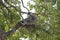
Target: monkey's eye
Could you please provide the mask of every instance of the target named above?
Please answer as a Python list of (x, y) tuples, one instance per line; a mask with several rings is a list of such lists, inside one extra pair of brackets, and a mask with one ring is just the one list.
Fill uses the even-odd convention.
[(24, 21), (20, 22), (23, 23), (24, 23)]

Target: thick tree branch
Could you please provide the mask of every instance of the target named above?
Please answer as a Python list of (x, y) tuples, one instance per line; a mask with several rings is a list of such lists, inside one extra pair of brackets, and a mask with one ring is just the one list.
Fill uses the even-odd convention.
[(6, 33), (7, 37), (8, 36), (14, 33), (18, 28), (22, 26), (21, 22), (19, 22), (12, 28), (13, 29), (7, 32)]
[(35, 24), (29, 25), (28, 24), (24, 25), (23, 26), (22, 21), (19, 22), (12, 28), (13, 29), (7, 32), (6, 33), (7, 37), (8, 36), (12, 34), (20, 27), (21, 27), (24, 28), (22, 27), (30, 28), (34, 28), (35, 26)]
[(4, 34), (6, 33), (0, 26), (0, 40), (5, 40), (6, 35)]
[[(0, 34), (0, 38), (1, 40), (5, 40), (7, 36), (12, 35), (19, 27), (26, 27), (26, 28), (30, 28), (31, 27), (32, 28), (31, 26), (33, 25), (24, 25), (21, 23), (21, 21), (19, 22), (12, 28), (13, 29), (7, 32), (3, 31), (0, 27), (0, 32), (3, 32)], [(30, 27), (29, 26), (30, 26)]]
[(14, 33), (18, 28), (22, 26), (21, 22), (18, 22), (13, 28), (13, 29), (7, 32), (3, 31), (1, 27), (0, 30), (0, 40), (5, 40), (7, 36), (8, 36)]

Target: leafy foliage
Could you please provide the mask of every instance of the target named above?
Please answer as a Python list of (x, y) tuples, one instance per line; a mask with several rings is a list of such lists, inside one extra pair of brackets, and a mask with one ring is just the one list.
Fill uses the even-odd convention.
[[(28, 5), (31, 11), (33, 7), (36, 11), (36, 15), (37, 13), (39, 15), (37, 19), (35, 27), (31, 26), (32, 27), (31, 29), (28, 25), (28, 28), (22, 27), (24, 28), (20, 27), (17, 31), (16, 29), (16, 32), (12, 33), (14, 34), (9, 36), (8, 35), (7, 40), (20, 40), (18, 39), (22, 37), (26, 38), (30, 38), (32, 40), (60, 40), (59, 36), (60, 38), (60, 1), (58, 0), (49, 0), (51, 1), (45, 0), (31, 0), (36, 3), (35, 4), (35, 5), (29, 3)], [(2, 0), (0, 2), (0, 26), (3, 30), (7, 32), (11, 29), (12, 29), (15, 24), (21, 20), (21, 5), (19, 4), (21, 4), (19, 0), (4, 0), (5, 2), (4, 4)]]

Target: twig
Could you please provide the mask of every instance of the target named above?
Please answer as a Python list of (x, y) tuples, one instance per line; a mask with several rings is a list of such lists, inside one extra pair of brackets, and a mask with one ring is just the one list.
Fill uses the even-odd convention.
[(24, 6), (23, 0), (21, 0), (22, 4), (22, 6), (28, 10), (29, 13), (29, 9), (28, 8)]

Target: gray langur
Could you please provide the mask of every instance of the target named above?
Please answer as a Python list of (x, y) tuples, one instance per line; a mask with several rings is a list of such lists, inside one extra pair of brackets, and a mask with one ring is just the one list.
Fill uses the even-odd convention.
[(32, 13), (28, 12), (27, 16), (28, 14), (28, 18), (24, 19), (23, 19), (21, 23), (23, 24), (21, 25), (30, 25), (35, 24), (37, 17), (35, 14), (36, 13)]

